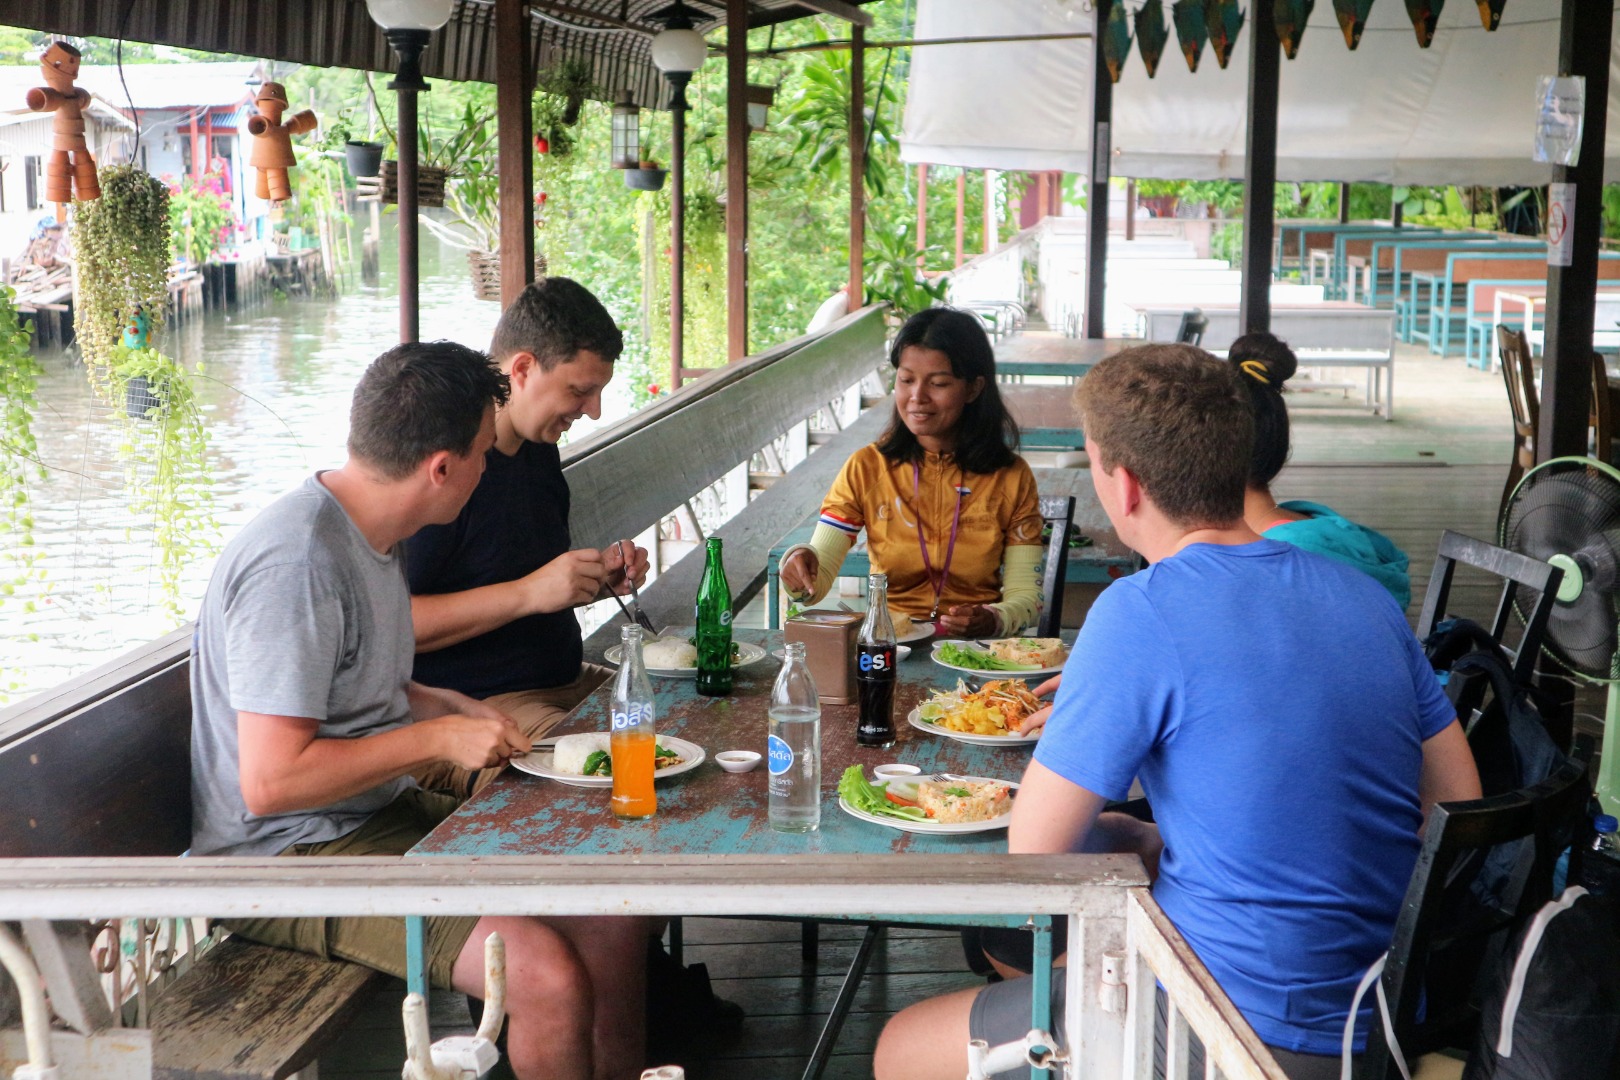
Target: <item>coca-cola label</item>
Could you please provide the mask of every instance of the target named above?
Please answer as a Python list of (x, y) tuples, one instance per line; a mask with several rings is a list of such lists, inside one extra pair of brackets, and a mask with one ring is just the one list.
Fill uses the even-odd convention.
[(793, 765), (795, 756), (791, 747), (787, 742), (775, 735), (769, 735), (767, 742), (767, 755), (768, 769), (771, 775), (780, 775), (789, 771)]
[(622, 710), (614, 709), (611, 715), (612, 730), (623, 730), (639, 726), (652, 718), (652, 708), (650, 704), (642, 703), (631, 703)]
[(859, 645), (857, 651), (857, 666), (860, 674), (870, 676), (894, 675), (896, 658), (896, 650), (894, 645)]

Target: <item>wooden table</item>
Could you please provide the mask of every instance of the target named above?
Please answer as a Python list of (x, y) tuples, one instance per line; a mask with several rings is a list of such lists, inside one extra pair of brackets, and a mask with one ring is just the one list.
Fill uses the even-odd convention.
[(995, 347), (997, 376), (1003, 378), (1037, 375), (1076, 378), (1082, 376), (1099, 361), (1117, 352), (1144, 343), (1138, 339), (1124, 338), (1091, 339), (1018, 334), (997, 343)]
[[(1070, 583), (1105, 583), (1134, 572), (1140, 566), (1139, 557), (1119, 540), (1098, 501), (1087, 470), (1075, 468), (1034, 468), (1039, 494), (1043, 496), (1072, 496), (1076, 499), (1073, 522), (1093, 542), (1090, 546), (1070, 549), (1065, 580)], [(781, 623), (779, 564), (782, 556), (793, 545), (809, 542), (819, 515), (819, 506), (769, 550), (767, 557), (767, 627), (777, 628)], [(864, 530), (845, 557), (838, 573), (839, 577), (865, 578), (871, 571)]]

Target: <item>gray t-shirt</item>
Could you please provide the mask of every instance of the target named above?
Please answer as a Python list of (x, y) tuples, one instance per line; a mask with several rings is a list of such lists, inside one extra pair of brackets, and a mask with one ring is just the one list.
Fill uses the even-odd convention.
[(349, 833), (415, 783), (406, 776), (322, 808), (257, 817), (246, 809), (239, 779), (237, 711), (318, 719), (320, 738), (358, 738), (399, 727), (411, 721), (406, 691), (414, 655), (410, 599), (400, 550), (378, 555), (316, 475), (257, 515), (225, 549), (207, 587), (194, 637), (191, 661), (193, 854), (276, 854), (296, 844), (334, 839)]

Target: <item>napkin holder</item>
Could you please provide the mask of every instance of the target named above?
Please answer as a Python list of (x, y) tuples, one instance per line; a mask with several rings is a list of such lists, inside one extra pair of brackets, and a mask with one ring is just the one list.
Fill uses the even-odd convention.
[(811, 610), (787, 620), (783, 632), (784, 642), (802, 642), (805, 646), (806, 663), (818, 691), (818, 699), (823, 704), (852, 704), (857, 700), (854, 672), (855, 645), (864, 616), (860, 613), (828, 610)]

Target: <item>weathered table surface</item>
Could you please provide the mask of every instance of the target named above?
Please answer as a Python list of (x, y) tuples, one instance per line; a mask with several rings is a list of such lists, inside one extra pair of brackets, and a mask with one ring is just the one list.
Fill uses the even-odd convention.
[(1143, 343), (1140, 339), (1126, 338), (1091, 339), (1041, 335), (1017, 334), (995, 344), (996, 365), (998, 377), (1037, 375), (1080, 377), (1099, 361), (1115, 353)]
[[(412, 855), (617, 854), (750, 854), (942, 852), (979, 853), (1006, 851), (1006, 830), (950, 835), (909, 833), (855, 819), (839, 809), (835, 787), (848, 765), (872, 766), (897, 761), (919, 765), (924, 770), (1018, 781), (1031, 757), (1033, 744), (978, 746), (911, 728), (905, 715), (932, 690), (953, 687), (959, 674), (931, 662), (928, 642), (923, 641), (900, 666), (895, 705), (898, 741), (889, 749), (859, 748), (854, 741), (857, 706), (822, 706), (822, 811), (820, 831), (807, 834), (778, 833), (768, 826), (765, 766), (743, 774), (726, 773), (712, 760), (716, 752), (734, 749), (765, 751), (767, 704), (780, 661), (772, 656), (737, 672), (733, 694), (726, 698), (700, 698), (691, 679), (653, 678), (659, 731), (698, 743), (709, 755), (696, 770), (658, 782), (658, 813), (646, 822), (620, 822), (610, 813), (610, 790), (573, 787), (511, 770), (469, 801), (412, 850)], [(557, 730), (556, 734), (607, 729), (611, 682), (587, 699)], [(735, 638), (779, 649), (780, 632), (739, 629)]]

